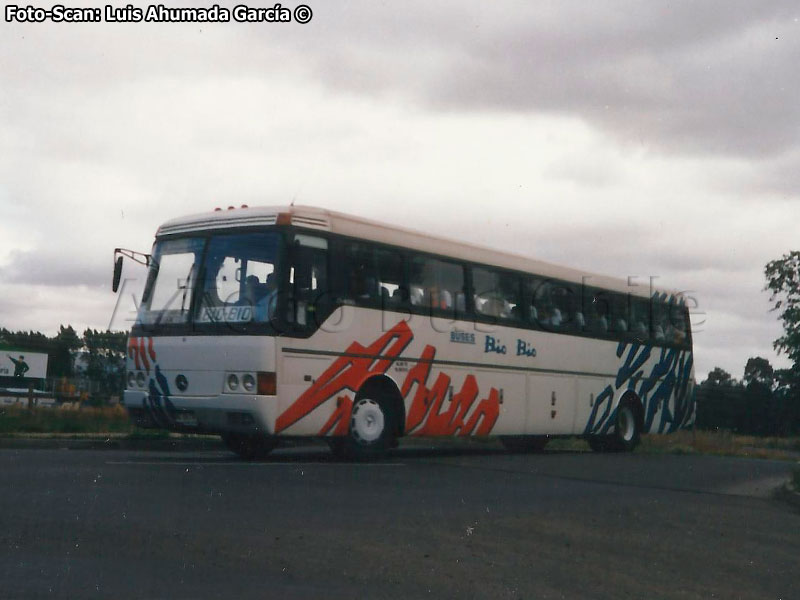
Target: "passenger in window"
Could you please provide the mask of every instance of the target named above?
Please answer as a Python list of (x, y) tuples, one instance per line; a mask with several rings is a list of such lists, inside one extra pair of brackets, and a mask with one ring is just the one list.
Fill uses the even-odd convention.
[(483, 314), (494, 317), (502, 317), (507, 316), (503, 313), (505, 312), (504, 300), (494, 295), (492, 295), (484, 300), (481, 310)]
[(430, 304), (431, 308), (447, 310), (451, 309), (453, 305), (453, 301), (452, 294), (447, 290), (441, 290), (437, 287), (433, 287), (429, 291)]
[(466, 311), (465, 294), (462, 292), (458, 292), (456, 295), (456, 302), (455, 300), (456, 307), (456, 311), (462, 315)]
[(368, 275), (366, 266), (362, 263), (351, 271), (351, 286), (350, 284), (351, 293), (355, 298), (365, 300), (373, 297), (375, 288), (377, 281)]
[(664, 329), (664, 334), (665, 342), (673, 343), (675, 338), (675, 329), (673, 325), (669, 323), (668, 319), (665, 319), (663, 327)]
[(608, 323), (607, 318), (603, 315), (594, 310), (592, 314), (591, 322), (593, 330), (602, 333), (606, 333), (608, 330)]
[(260, 322), (264, 322), (270, 320), (274, 314), (277, 300), (277, 280), (272, 272), (267, 277), (265, 284), (261, 284), (257, 276), (251, 275), (246, 278), (244, 290), (242, 296), (237, 304), (241, 306), (251, 306), (253, 309), (253, 315), (252, 320)]

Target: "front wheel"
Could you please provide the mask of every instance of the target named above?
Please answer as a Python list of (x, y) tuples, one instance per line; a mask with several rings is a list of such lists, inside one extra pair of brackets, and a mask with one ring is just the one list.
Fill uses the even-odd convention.
[(266, 457), (278, 444), (277, 440), (261, 435), (244, 434), (234, 433), (228, 433), (220, 435), (227, 448), (245, 460), (258, 460)]
[(356, 400), (352, 406), (349, 431), (346, 437), (331, 443), (331, 447), (335, 454), (347, 458), (364, 460), (383, 456), (394, 443), (394, 429), (391, 414), (382, 403), (372, 398), (364, 397)]

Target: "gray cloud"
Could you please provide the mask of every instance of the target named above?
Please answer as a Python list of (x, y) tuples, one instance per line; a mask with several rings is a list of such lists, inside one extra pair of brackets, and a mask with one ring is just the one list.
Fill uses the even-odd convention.
[(393, 93), (415, 97), (440, 111), (462, 110), (572, 113), (627, 142), (679, 152), (750, 156), (774, 155), (797, 144), (800, 104), (796, 100), (800, 75), (796, 68), (800, 53), (796, 5), (790, 2), (620, 3), (589, 6), (581, 2), (561, 2), (556, 11), (550, 5), (516, 3), (496, 4), (490, 20), (478, 8), (455, 4), (432, 11), (410, 9), (389, 25), (386, 12), (353, 4), (350, 11), (330, 10), (333, 21), (323, 32), (324, 54), (306, 56), (317, 63), (317, 75), (331, 86), (358, 92)]
[(12, 251), (6, 264), (0, 268), (0, 279), (6, 284), (20, 284), (39, 285), (51, 287), (76, 286), (102, 287), (110, 286), (111, 276), (111, 252), (104, 256), (97, 253), (90, 254), (54, 248), (31, 251)]

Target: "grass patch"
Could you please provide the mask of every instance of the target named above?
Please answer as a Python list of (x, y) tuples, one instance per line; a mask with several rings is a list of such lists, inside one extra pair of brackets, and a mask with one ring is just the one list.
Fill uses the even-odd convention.
[(69, 409), (53, 407), (39, 407), (29, 410), (24, 407), (11, 406), (0, 408), (0, 435), (27, 433), (52, 433), (67, 434), (110, 433), (131, 434), (138, 431), (129, 420), (126, 410), (121, 405), (106, 407), (90, 407), (75, 409)]
[(575, 437), (577, 438), (555, 438), (550, 440), (547, 445), (547, 449), (550, 450), (566, 452), (571, 452), (590, 451), (589, 445), (584, 439)]
[(638, 451), (646, 453), (695, 454), (790, 460), (795, 460), (800, 449), (800, 438), (795, 437), (785, 438), (763, 437), (736, 435), (728, 431), (681, 431), (668, 435), (644, 435)]

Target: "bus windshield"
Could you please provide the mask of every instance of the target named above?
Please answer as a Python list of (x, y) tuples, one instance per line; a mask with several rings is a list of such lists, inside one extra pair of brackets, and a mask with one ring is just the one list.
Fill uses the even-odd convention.
[(157, 242), (153, 251), (151, 264), (139, 312), (138, 321), (143, 325), (187, 323), (192, 299), (192, 290), (205, 240), (201, 238), (184, 238)]
[[(276, 270), (280, 235), (276, 232), (222, 234), (213, 236), (163, 240), (156, 243), (138, 319), (140, 325), (169, 325), (188, 324), (192, 306), (196, 308), (192, 319), (197, 324), (268, 322), (276, 315), (278, 277)], [(200, 295), (193, 303), (194, 287)]]
[(229, 323), (268, 322), (276, 316), (278, 277), (276, 269), (280, 236), (277, 232), (219, 235), (209, 240), (203, 267), (203, 276), (201, 296), (197, 305), (195, 323)]

